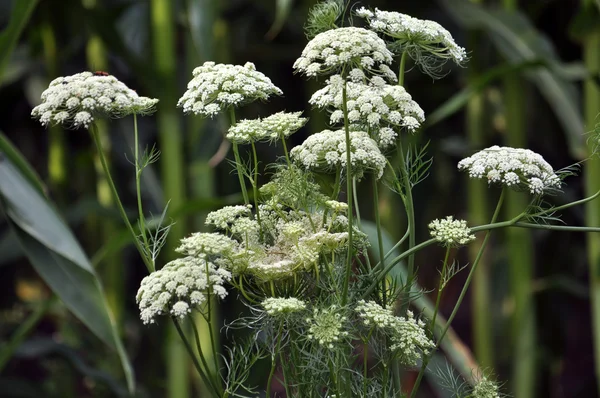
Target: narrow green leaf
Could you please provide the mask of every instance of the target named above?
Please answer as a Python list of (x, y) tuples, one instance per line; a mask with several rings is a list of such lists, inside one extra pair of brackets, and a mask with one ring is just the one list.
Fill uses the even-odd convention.
[(42, 195), (46, 196), (45, 192), (46, 190), (42, 181), (33, 168), (21, 153), (0, 130), (0, 162), (4, 156), (9, 159), (29, 181)]
[(132, 369), (109, 310), (100, 281), (86, 256), (71, 232), (49, 204), (40, 194), (20, 173), (7, 158), (0, 162), (0, 203), (12, 229), (33, 267), (70, 311), (79, 319), (99, 338), (107, 345), (117, 350), (131, 393), (135, 389)]
[(0, 81), (2, 80), (3, 72), (7, 65), (13, 50), (22, 31), (26, 25), (30, 17), (38, 2), (38, 0), (14, 0), (12, 3), (12, 8), (8, 26), (0, 34)]
[(529, 61), (542, 60), (549, 66), (527, 71), (524, 75), (535, 84), (542, 95), (552, 108), (565, 132), (571, 156), (581, 160), (586, 157), (586, 151), (584, 137), (585, 130), (583, 118), (581, 112), (581, 102), (575, 86), (563, 78), (553, 70), (561, 67), (561, 61), (557, 56), (551, 43), (546, 37), (536, 30), (532, 23), (521, 13), (495, 9), (490, 10), (467, 0), (439, 0), (448, 12), (459, 23), (469, 29), (481, 29), (485, 31), (500, 53), (510, 62), (516, 64)]

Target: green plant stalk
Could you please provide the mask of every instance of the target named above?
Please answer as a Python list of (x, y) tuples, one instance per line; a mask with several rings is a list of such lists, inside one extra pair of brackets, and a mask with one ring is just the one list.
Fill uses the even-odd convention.
[[(492, 367), (494, 362), (493, 357), (493, 333), (491, 301), (490, 265), (485, 252), (482, 258), (473, 278), (473, 288), (471, 302), (473, 333), (473, 342), (475, 354), (479, 362), (485, 366)], [(486, 134), (488, 127), (485, 108), (485, 101), (483, 93), (476, 93), (469, 99), (466, 109), (466, 127), (469, 145), (472, 150), (478, 150), (486, 147)], [(488, 199), (489, 193), (488, 188), (478, 180), (469, 179), (467, 183), (468, 198), (467, 196), (468, 219), (470, 224), (475, 225), (485, 223), (489, 213)], [(471, 84), (478, 79), (481, 68), (478, 51), (473, 51), (468, 70), (468, 80)], [(481, 32), (473, 31), (468, 33), (468, 47), (474, 49), (480, 48)], [(469, 260), (472, 264), (478, 253), (477, 245), (472, 245), (468, 247)], [(478, 0), (473, 0), (477, 3), (482, 3)]]
[[(380, 259), (379, 263), (383, 269), (385, 267), (385, 257), (383, 243), (382, 230), (379, 209), (379, 205), (378, 182), (374, 175), (372, 178), (373, 192), (373, 196), (374, 212), (377, 234), (379, 255)], [(387, 302), (386, 294), (387, 286), (387, 282), (385, 278), (381, 283), (382, 295), (382, 306), (385, 308), (387, 305), (386, 300)]]
[(182, 329), (178, 322), (175, 318), (171, 318), (174, 326), (180, 338), (184, 345), (195, 368), (200, 376), (204, 380), (205, 385), (213, 387), (213, 393), (215, 397), (220, 398), (221, 394), (215, 389), (210, 380), (203, 370), (194, 353), (194, 351), (187, 338), (186, 333)]
[[(244, 179), (244, 173), (242, 168), (241, 157), (240, 157), (238, 144), (234, 142), (232, 145), (236, 164), (236, 169), (239, 181), (245, 204), (247, 205), (250, 203)], [(236, 119), (234, 107), (230, 107), (229, 111), (230, 115), (230, 127), (236, 126)]]
[[(414, 248), (416, 243), (415, 228), (414, 205), (412, 195), (412, 188), (405, 161), (405, 158), (401, 141), (398, 144), (398, 149), (400, 157), (400, 168), (403, 187), (405, 189), (403, 199), (405, 205), (408, 224), (408, 238), (409, 242), (408, 246), (408, 250)], [(407, 281), (410, 281), (414, 279), (414, 265), (415, 261), (414, 252), (408, 258), (408, 268)], [(410, 292), (410, 283), (407, 283), (407, 292)]]
[(261, 239), (262, 237), (262, 231), (260, 219), (260, 213), (258, 203), (258, 160), (255, 143), (253, 141), (251, 144), (252, 151), (252, 155), (254, 163), (253, 184), (252, 182), (255, 210), (256, 218), (259, 225)]
[[(584, 115), (587, 129), (591, 130), (598, 121), (598, 113), (600, 109), (600, 91), (594, 78), (600, 71), (600, 31), (594, 28), (583, 40), (583, 54), (584, 62), (589, 73), (588, 77), (584, 83)], [(587, 251), (589, 266), (590, 295), (591, 307), (592, 331), (596, 380), (598, 393), (600, 393), (600, 236), (587, 234)], [(597, 155), (588, 160), (585, 170), (585, 190), (589, 196), (593, 192), (600, 190), (600, 159)], [(588, 203), (586, 207), (586, 226), (600, 225), (600, 203)], [(582, 0), (582, 7), (592, 12), (595, 5), (593, 0)], [(591, 145), (597, 144), (594, 141)]]
[(120, 214), (130, 234), (134, 237), (133, 242), (149, 272), (152, 272), (151, 262), (150, 262), (141, 246), (139, 241), (135, 238), (137, 235), (133, 227), (128, 218), (119, 196), (115, 185), (111, 175), (108, 163), (105, 157), (100, 137), (95, 124), (92, 124), (89, 130), (95, 143), (100, 160), (105, 176), (113, 195), (113, 199), (114, 199)]
[[(428, 363), (439, 346), (449, 329), (453, 320), (457, 313), (469, 287), (470, 283), (482, 257), (490, 235), (491, 230), (488, 230), (480, 247), (478, 254), (473, 263), (464, 285), (452, 311), (450, 316), (447, 320), (446, 325), (439, 337), (437, 342), (435, 348), (431, 350), (430, 354), (423, 359), (423, 363), (412, 390), (410, 398), (414, 397), (425, 372)], [(495, 210), (491, 220), (490, 224), (494, 224), (499, 216), (500, 210), (504, 201), (505, 195), (507, 188), (503, 188)]]
[(16, 350), (34, 330), (55, 300), (54, 296), (49, 299), (43, 300), (37, 304), (34, 310), (17, 328), (6, 342), (2, 346), (0, 350), (0, 373), (2, 372)]
[(277, 334), (277, 341), (275, 349), (271, 356), (271, 367), (268, 378), (266, 389), (266, 396), (267, 398), (271, 397), (271, 388), (272, 378), (274, 374), (276, 368), (276, 364), (277, 354), (280, 351), (281, 335), (283, 328), (283, 320), (282, 320), (279, 328)]
[(350, 277), (352, 273), (353, 243), (353, 197), (351, 151), (351, 141), (349, 127), (347, 103), (347, 84), (345, 80), (342, 92), (345, 136), (346, 142), (346, 182), (348, 209), (348, 249), (345, 273), (342, 291), (342, 299), (341, 304), (342, 306), (346, 305), (348, 297), (348, 289)]
[[(173, 16), (174, 3), (168, 0), (150, 0), (150, 14), (152, 41), (156, 80), (160, 82), (156, 96), (161, 99), (161, 111), (156, 114), (161, 156), (160, 166), (164, 195), (170, 202), (170, 211), (181, 208), (186, 201), (185, 186), (186, 173), (184, 167), (184, 153), (183, 138), (180, 121), (180, 114), (176, 108), (177, 98), (179, 94), (177, 79), (175, 23)], [(184, 350), (178, 340), (181, 335), (172, 328), (168, 328), (167, 339), (164, 345), (166, 351), (167, 381), (167, 395), (171, 398), (186, 398), (190, 396), (189, 361)], [(180, 219), (171, 228), (164, 247), (164, 252), (171, 256), (186, 232), (186, 223), (184, 219)]]
[(431, 330), (431, 334), (434, 335), (434, 331), (438, 312), (441, 301), (441, 297), (446, 279), (447, 266), (450, 252), (450, 247), (447, 247), (442, 267), (442, 270), (440, 274), (440, 278), (437, 295), (433, 316), (432, 315), (430, 328)]
[[(218, 375), (212, 373), (211, 368), (207, 361), (203, 351), (198, 330), (193, 316), (189, 316), (188, 319), (192, 327), (197, 350), (199, 356), (203, 366), (204, 366), (206, 378), (210, 381), (210, 386), (217, 394), (222, 395), (220, 384), (218, 381)], [(216, 355), (212, 356), (216, 358)], [(205, 380), (202, 381), (206, 382)]]
[[(138, 211), (138, 220), (140, 229), (140, 233), (147, 253), (150, 253), (150, 246), (148, 241), (144, 215), (142, 202), (141, 183), (141, 177), (143, 170), (139, 162), (140, 158), (139, 153), (139, 137), (137, 119), (137, 115), (133, 114), (134, 122), (134, 160), (136, 171), (135, 182), (136, 180), (136, 191)], [(152, 260), (153, 272), (155, 269), (155, 264)]]

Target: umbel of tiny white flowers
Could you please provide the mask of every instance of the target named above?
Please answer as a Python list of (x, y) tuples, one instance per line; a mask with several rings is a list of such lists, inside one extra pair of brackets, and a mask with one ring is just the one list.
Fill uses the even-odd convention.
[(300, 312), (306, 309), (306, 303), (302, 300), (293, 297), (287, 298), (281, 298), (269, 297), (261, 302), (262, 307), (265, 309), (266, 313), (273, 317), (277, 317), (289, 314)]
[(422, 70), (432, 77), (439, 77), (440, 68), (446, 61), (451, 60), (460, 65), (467, 60), (465, 49), (456, 44), (451, 34), (437, 22), (418, 19), (402, 13), (383, 11), (376, 8), (374, 12), (363, 7), (356, 11), (356, 15), (367, 20), (371, 29), (384, 35), (392, 41), (390, 47), (400, 53), (406, 51)]
[[(292, 159), (301, 166), (307, 169), (331, 172), (339, 168), (344, 169), (347, 165), (345, 132), (341, 130), (335, 131), (325, 130), (307, 138), (302, 144), (293, 148), (290, 152)], [(373, 171), (377, 179), (381, 178), (386, 165), (386, 159), (373, 139), (364, 131), (350, 131), (351, 160), (351, 171), (356, 178), (360, 179), (365, 171)]]
[(186, 257), (171, 261), (161, 269), (152, 273), (144, 278), (137, 293), (136, 298), (140, 311), (140, 318), (144, 324), (155, 323), (157, 317), (163, 315), (169, 315), (180, 318), (187, 316), (193, 308), (197, 307), (207, 300), (207, 295), (212, 294), (223, 299), (228, 293), (222, 285), (231, 279), (231, 275), (227, 270), (217, 267), (212, 263), (200, 258)]
[(101, 75), (90, 72), (83, 72), (70, 76), (55, 78), (41, 95), (42, 103), (32, 110), (32, 116), (40, 121), (42, 125), (61, 125), (66, 128), (77, 128), (81, 127), (88, 128), (96, 117), (120, 118), (130, 114), (148, 115), (154, 113), (158, 99), (142, 97), (112, 75)]
[(316, 308), (313, 311), (313, 316), (305, 320), (309, 324), (308, 336), (307, 334), (308, 339), (317, 341), (322, 346), (332, 349), (336, 343), (340, 341), (340, 338), (348, 337), (349, 333), (343, 329), (348, 318), (340, 314), (339, 309), (335, 304), (329, 307), (320, 309)]
[(235, 125), (230, 127), (227, 136), (228, 140), (241, 144), (256, 142), (274, 141), (287, 138), (301, 128), (306, 123), (307, 118), (300, 117), (302, 112), (286, 113), (288, 112), (279, 112), (262, 119), (242, 120)]
[[(383, 307), (373, 301), (368, 301), (360, 300), (355, 308), (356, 312), (361, 319), (364, 326), (370, 331), (376, 329), (382, 332), (389, 337), (391, 342), (390, 349), (401, 360), (402, 364), (409, 366), (414, 366), (421, 357), (421, 353), (427, 354), (435, 345), (432, 340), (428, 338), (425, 329), (425, 323), (420, 320), (415, 320), (413, 313), (407, 310), (407, 318), (394, 316), (391, 310)], [(372, 335), (369, 331), (367, 334)]]
[(345, 27), (326, 31), (318, 34), (307, 44), (302, 53), (293, 65), (294, 69), (310, 77), (325, 74), (339, 73), (343, 67), (351, 69), (360, 68), (371, 72), (396, 77), (387, 64), (392, 63), (392, 53), (388, 50), (384, 41), (373, 32), (362, 28), (352, 27)]
[[(346, 83), (346, 101), (348, 120), (353, 129), (367, 130), (372, 133), (379, 146), (384, 149), (394, 144), (398, 135), (393, 128), (406, 128), (410, 133), (418, 129), (425, 119), (423, 111), (401, 85), (387, 85), (384, 79), (378, 76), (371, 78), (368, 84), (363, 83), (366, 79), (364, 73), (359, 69), (354, 69), (349, 73), (350, 81)], [(343, 90), (345, 82), (341, 75), (333, 75), (327, 81), (326, 86), (315, 92), (309, 101), (314, 106), (331, 110), (330, 122), (333, 124), (344, 123), (344, 116), (343, 107), (344, 103)]]
[(456, 247), (463, 246), (474, 240), (476, 236), (471, 234), (470, 228), (467, 227), (467, 222), (464, 220), (454, 220), (452, 216), (448, 216), (444, 219), (436, 219), (429, 224), (428, 226), (430, 230), (430, 235), (445, 247)]
[(257, 70), (253, 63), (247, 62), (244, 66), (225, 64), (216, 64), (212, 62), (207, 62), (193, 70), (193, 77), (187, 86), (187, 90), (178, 102), (178, 106), (183, 108), (184, 113), (192, 113), (205, 117), (211, 117), (228, 108), (242, 105), (258, 100), (266, 100), (273, 95), (283, 95), (282, 91), (272, 83), (270, 79)]
[(486, 178), (489, 184), (495, 183), (512, 188), (517, 191), (528, 191), (532, 194), (539, 195), (558, 190), (561, 185), (561, 180), (555, 173), (552, 167), (546, 162), (542, 156), (530, 150), (517, 148), (492, 146), (462, 160), (458, 164), (458, 169), (468, 171), (470, 178)]
[(485, 376), (481, 376), (473, 388), (472, 392), (471, 397), (476, 398), (500, 398), (501, 396), (499, 390), (499, 386), (493, 381), (489, 379)]

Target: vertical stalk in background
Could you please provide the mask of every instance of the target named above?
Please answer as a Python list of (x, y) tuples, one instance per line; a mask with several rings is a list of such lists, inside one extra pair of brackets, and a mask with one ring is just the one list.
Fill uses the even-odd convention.
[[(473, 276), (472, 309), (473, 338), (475, 355), (480, 364), (485, 367), (493, 367), (493, 347), (491, 309), (489, 265), (489, 256), (484, 252), (481, 258), (480, 263)], [(485, 112), (485, 102), (483, 93), (476, 93), (470, 99), (466, 108), (466, 127), (470, 151), (481, 150), (486, 144), (487, 126)], [(488, 190), (487, 186), (474, 179), (468, 179), (468, 197), (467, 201), (468, 211), (468, 220), (471, 225), (479, 225), (484, 224), (489, 216), (488, 195)], [(467, 72), (469, 84), (476, 79), (481, 69), (481, 62), (478, 57), (481, 38), (481, 33), (477, 31), (470, 31), (468, 39), (468, 48), (472, 49), (471, 58)], [(472, 263), (478, 254), (478, 243), (469, 245), (469, 262)], [(477, 3), (482, 3), (482, 0), (471, 0)], [(479, 244), (482, 238), (478, 238)]]
[[(162, 183), (165, 201), (170, 200), (170, 211), (179, 209), (185, 201), (185, 179), (184, 162), (185, 154), (183, 150), (179, 111), (176, 107), (178, 93), (175, 43), (174, 30), (175, 24), (172, 13), (173, 2), (169, 0), (151, 0), (151, 26), (156, 80), (161, 83), (157, 85), (159, 89), (156, 96), (161, 99), (161, 111), (157, 115), (159, 142), (162, 155), (160, 160), (162, 177)], [(186, 398), (190, 396), (189, 369), (189, 359), (176, 330), (170, 325), (168, 329), (166, 346), (167, 386), (167, 396), (174, 398)], [(172, 226), (163, 252), (167, 256), (171, 256), (179, 241), (186, 233), (185, 220), (181, 219)]]
[[(512, 362), (512, 391), (516, 397), (529, 398), (534, 396), (536, 381), (536, 332), (535, 309), (531, 287), (533, 282), (534, 266), (534, 254), (532, 250), (532, 240), (530, 230), (522, 228), (506, 228), (509, 281), (511, 298), (514, 304), (514, 310), (511, 321)], [(504, 107), (506, 123), (506, 144), (511, 147), (522, 148), (527, 147), (527, 121), (525, 112), (527, 99), (527, 93), (524, 89), (526, 83), (517, 73), (504, 77)], [(511, 190), (507, 193), (506, 204), (507, 218), (515, 217), (523, 211), (528, 205), (528, 196)], [(504, 9), (513, 12), (519, 8), (516, 0), (503, 0)]]
[[(587, 130), (592, 130), (598, 121), (597, 117), (600, 111), (600, 90), (594, 79), (600, 71), (600, 31), (594, 29), (584, 38), (583, 45), (584, 60), (589, 74), (584, 84), (584, 107), (586, 126)], [(596, 381), (600, 393), (600, 234), (586, 234), (589, 268), (591, 311)], [(597, 155), (585, 162), (585, 186), (586, 196), (600, 190), (600, 159)], [(586, 226), (600, 226), (600, 202), (590, 202), (585, 205), (586, 211)], [(582, 0), (582, 6), (589, 9), (596, 7), (595, 0)], [(597, 143), (590, 142), (590, 146)]]
[[(108, 256), (103, 260), (102, 275), (105, 286), (107, 301), (117, 320), (117, 324), (121, 324), (125, 299), (125, 279), (123, 273), (124, 268), (122, 260), (116, 252)], [(107, 180), (98, 155), (93, 159), (97, 177), (96, 182), (96, 196), (99, 204), (106, 208), (114, 208), (114, 203), (110, 186)], [(89, 39), (87, 45), (87, 62), (91, 69), (107, 70), (106, 52), (102, 41), (98, 36), (92, 35)], [(98, 136), (101, 142), (105, 158), (110, 162), (111, 156), (111, 143), (108, 126), (105, 120), (97, 120), (96, 123)], [(99, 241), (109, 241), (116, 234), (118, 229), (114, 221), (105, 217), (96, 219), (97, 227), (102, 237)]]

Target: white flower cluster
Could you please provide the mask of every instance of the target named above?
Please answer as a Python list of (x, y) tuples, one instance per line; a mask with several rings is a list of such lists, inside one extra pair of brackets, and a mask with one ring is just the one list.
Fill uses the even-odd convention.
[(378, 304), (372, 301), (367, 302), (360, 300), (355, 310), (363, 321), (363, 324), (369, 328), (377, 328), (388, 335), (392, 343), (390, 350), (395, 351), (398, 356), (404, 365), (414, 366), (421, 357), (421, 353), (427, 354), (429, 349), (433, 348), (435, 345), (427, 336), (425, 332), (425, 323), (420, 320), (415, 320), (413, 313), (407, 310), (407, 318), (394, 316), (391, 310), (385, 309)]
[(448, 31), (439, 24), (433, 21), (418, 19), (402, 13), (383, 11), (376, 8), (374, 12), (363, 7), (355, 13), (360, 17), (367, 19), (370, 28), (375, 31), (390, 37), (395, 41), (399, 42), (403, 49), (419, 49), (424, 53), (424, 57), (434, 57), (442, 59), (450, 59), (459, 65), (467, 59), (465, 49), (457, 45), (452, 36)]
[(472, 398), (500, 398), (499, 388), (497, 384), (483, 375), (475, 385), (472, 392)]
[(339, 72), (343, 68), (358, 68), (387, 75), (394, 75), (386, 64), (392, 63), (392, 53), (388, 50), (384, 41), (373, 32), (362, 28), (352, 27), (345, 27), (326, 31), (318, 34), (305, 47), (300, 57), (295, 61), (293, 68), (309, 76)]
[(327, 200), (325, 203), (326, 206), (332, 210), (337, 213), (343, 213), (347, 212), (348, 208), (348, 204), (344, 202), (340, 202), (335, 200)]
[(226, 206), (218, 210), (209, 213), (206, 218), (205, 223), (207, 225), (212, 225), (219, 229), (226, 230), (240, 217), (248, 217), (251, 213), (251, 205), (238, 205), (234, 206)]
[(265, 100), (274, 95), (282, 95), (282, 91), (272, 83), (270, 79), (262, 73), (257, 71), (254, 64), (249, 62), (243, 66), (226, 64), (216, 64), (212, 62), (207, 62), (193, 70), (193, 79), (187, 84), (187, 90), (178, 102), (178, 106), (183, 108), (184, 113), (192, 113), (206, 117), (212, 117), (228, 107), (237, 106), (257, 100)]
[(445, 247), (457, 247), (465, 245), (474, 240), (476, 236), (471, 234), (470, 228), (467, 227), (467, 222), (464, 220), (454, 220), (452, 216), (448, 216), (444, 219), (434, 219), (428, 226), (430, 230), (430, 235), (443, 245)]
[(131, 114), (137, 114), (146, 115), (154, 112), (158, 100), (140, 96), (112, 75), (88, 72), (83, 72), (71, 76), (55, 78), (41, 95), (42, 103), (32, 110), (32, 116), (40, 121), (42, 125), (59, 124), (67, 128), (89, 127), (96, 117), (119, 118)]
[(222, 285), (231, 278), (231, 274), (224, 269), (216, 268), (214, 264), (199, 258), (191, 257), (185, 257), (169, 262), (161, 269), (150, 274), (143, 279), (136, 296), (136, 300), (139, 306), (141, 319), (144, 324), (150, 324), (155, 322), (157, 317), (165, 314), (180, 318), (184, 318), (195, 307), (199, 306), (207, 299), (207, 295), (211, 293), (223, 299), (228, 293)]
[(261, 304), (267, 313), (272, 316), (278, 316), (302, 311), (306, 309), (306, 303), (303, 301), (293, 297), (287, 298), (277, 298), (271, 297), (263, 300)]
[(401, 85), (389, 85), (380, 77), (373, 77), (368, 84), (361, 82), (361, 71), (353, 70), (350, 75), (352, 79), (354, 76), (356, 81), (350, 81), (346, 83), (340, 75), (334, 75), (329, 78), (325, 87), (315, 92), (309, 101), (314, 106), (327, 109), (331, 112), (330, 122), (334, 124), (343, 123), (344, 119), (343, 107), (344, 101), (343, 92), (344, 84), (346, 84), (346, 101), (349, 123), (356, 129), (365, 129), (375, 133), (375, 139), (383, 149), (395, 143), (397, 134), (392, 127), (399, 127), (406, 128), (410, 133), (418, 129), (425, 119), (423, 111)]
[(331, 349), (340, 339), (349, 335), (347, 331), (342, 330), (347, 319), (346, 317), (341, 315), (336, 305), (333, 305), (325, 309), (314, 309), (312, 317), (305, 319), (309, 326), (308, 335), (307, 334), (308, 339), (317, 341), (321, 345)]
[(542, 156), (530, 150), (517, 148), (492, 146), (462, 160), (458, 164), (458, 170), (468, 170), (470, 178), (487, 178), (489, 183), (496, 183), (513, 188), (518, 191), (526, 190), (535, 195), (541, 195), (548, 191), (552, 192), (560, 188), (561, 180), (554, 172), (553, 168), (546, 162)]
[[(332, 131), (328, 129), (307, 138), (301, 145), (293, 148), (290, 152), (291, 157), (300, 165), (308, 169), (314, 169), (328, 171), (347, 167), (345, 130)], [(386, 164), (386, 159), (373, 139), (364, 131), (350, 131), (351, 170), (356, 177), (361, 178), (365, 171), (373, 171), (378, 179), (382, 177)]]
[(234, 240), (224, 235), (217, 233), (194, 233), (187, 237), (180, 240), (181, 244), (175, 251), (184, 255), (209, 259), (216, 256), (228, 256), (234, 253), (237, 249), (238, 243)]
[(307, 119), (300, 116), (302, 112), (289, 113), (283, 112), (279, 112), (262, 119), (242, 120), (233, 126), (229, 128), (227, 137), (230, 141), (242, 144), (245, 143), (269, 141), (270, 142), (277, 140), (286, 138), (298, 130), (306, 123)]

